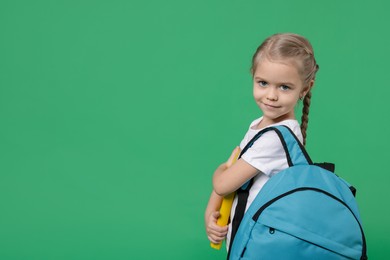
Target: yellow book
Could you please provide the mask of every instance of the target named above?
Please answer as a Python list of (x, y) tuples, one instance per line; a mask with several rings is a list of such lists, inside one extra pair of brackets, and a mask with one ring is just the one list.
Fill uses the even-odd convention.
[[(219, 212), (220, 212), (220, 216), (217, 221), (218, 226), (227, 226), (230, 215), (232, 205), (235, 194), (235, 192), (226, 196), (225, 196), (222, 202)], [(236, 148), (234, 152), (234, 157), (233, 155), (232, 160), (227, 161), (227, 167), (229, 167), (236, 162), (241, 152), (239, 148)], [(211, 242), (210, 245), (213, 248), (218, 250), (221, 249), (222, 243), (216, 244)]]

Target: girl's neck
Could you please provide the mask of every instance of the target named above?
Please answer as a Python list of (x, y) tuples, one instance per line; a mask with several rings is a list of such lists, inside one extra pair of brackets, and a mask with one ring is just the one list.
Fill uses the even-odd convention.
[(279, 123), (285, 120), (295, 120), (295, 117), (281, 117), (275, 120), (271, 120), (263, 117), (260, 121), (255, 127), (255, 129), (262, 129), (267, 127), (271, 125)]

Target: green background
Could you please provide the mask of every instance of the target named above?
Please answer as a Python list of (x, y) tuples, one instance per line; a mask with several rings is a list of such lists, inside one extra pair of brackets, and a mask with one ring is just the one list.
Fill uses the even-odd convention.
[(305, 35), (313, 43), (320, 69), (313, 95), (307, 147), (314, 161), (335, 161), (339, 174), (358, 188), (357, 197), (366, 234), (370, 259), (390, 259), (389, 168), (389, 79), (390, 39), (387, 1), (252, 1), (173, 1), (127, 1), (123, 0), (101, 1), (22, 1), (0, 0), (0, 259), (224, 259), (226, 252), (211, 250), (204, 231), (203, 214), (211, 188), (211, 177), (215, 168), (227, 158), (234, 146), (239, 143), (251, 121), (261, 115), (251, 96), (250, 62), (252, 54), (264, 38), (276, 32), (293, 32)]

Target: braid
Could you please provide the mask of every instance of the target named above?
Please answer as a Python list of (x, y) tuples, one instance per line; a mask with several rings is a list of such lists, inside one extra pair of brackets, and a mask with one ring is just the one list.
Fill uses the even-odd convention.
[(303, 143), (304, 147), (306, 144), (306, 140), (308, 123), (309, 119), (308, 114), (309, 116), (309, 111), (311, 100), (311, 95), (312, 97), (311, 91), (309, 91), (304, 98), (303, 103), (302, 115), (301, 120), (301, 130), (303, 138)]

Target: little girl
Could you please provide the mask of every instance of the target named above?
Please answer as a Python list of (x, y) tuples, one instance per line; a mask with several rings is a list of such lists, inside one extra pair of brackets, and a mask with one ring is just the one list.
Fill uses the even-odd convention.
[[(314, 57), (313, 49), (309, 41), (300, 35), (287, 33), (272, 35), (259, 46), (253, 57), (251, 71), (253, 78), (253, 95), (256, 103), (262, 112), (262, 116), (252, 122), (246, 134), (240, 144), (241, 149), (263, 128), (275, 125), (286, 125), (292, 130), (301, 142), (305, 144), (311, 94), (311, 90), (314, 84), (316, 72), (319, 68)], [(226, 162), (218, 167), (213, 176), (213, 188), (205, 214), (206, 229), (209, 240), (214, 243), (219, 243), (226, 238), (227, 246), (229, 248), (234, 213), (237, 205), (237, 195), (234, 199), (230, 217), (231, 221), (228, 226), (221, 227), (216, 224), (219, 214), (219, 210), (223, 197), (235, 191), (253, 177), (253, 184), (249, 192), (246, 208), (246, 211), (260, 190), (269, 178), (288, 167), (285, 153), (280, 140), (274, 131), (268, 131), (234, 164), (227, 169)], [(303, 100), (303, 109), (300, 127), (294, 113), (294, 108), (299, 100)]]

